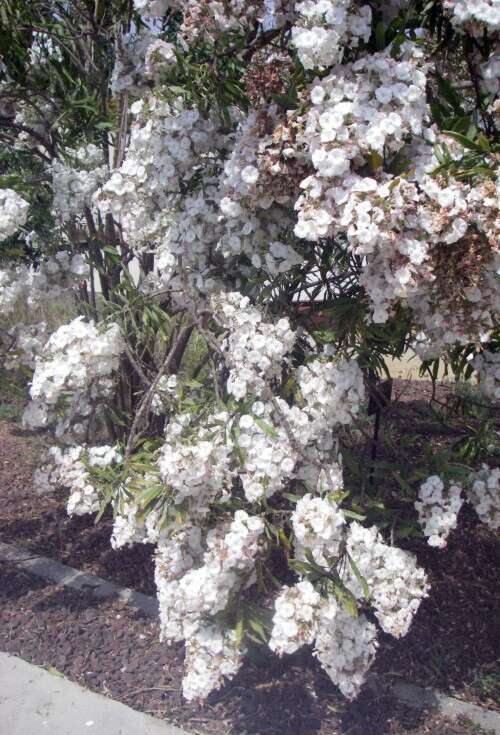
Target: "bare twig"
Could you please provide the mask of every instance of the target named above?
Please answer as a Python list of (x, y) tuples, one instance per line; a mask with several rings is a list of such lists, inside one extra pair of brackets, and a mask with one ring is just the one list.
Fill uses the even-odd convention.
[(129, 458), (133, 450), (135, 441), (140, 429), (141, 423), (149, 411), (153, 398), (160, 380), (168, 371), (178, 351), (178, 347), (182, 342), (186, 333), (192, 330), (192, 324), (189, 324), (178, 332), (176, 337), (172, 343), (167, 356), (156, 377), (151, 384), (149, 390), (144, 395), (138, 408), (131, 428), (126, 447), (125, 454), (125, 459)]

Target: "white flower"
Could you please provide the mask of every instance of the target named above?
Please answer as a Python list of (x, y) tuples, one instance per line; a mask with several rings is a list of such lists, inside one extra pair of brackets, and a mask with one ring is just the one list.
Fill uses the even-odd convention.
[(253, 166), (249, 165), (244, 168), (241, 173), (242, 178), (245, 183), (249, 185), (254, 185), (257, 181), (259, 177), (259, 173), (257, 168)]
[(186, 645), (185, 672), (182, 684), (183, 695), (187, 701), (198, 699), (204, 699), (213, 691), (221, 686), (225, 680), (234, 677), (243, 662), (244, 650), (237, 642), (235, 631), (224, 630), (214, 625), (201, 625), (189, 638)]
[(325, 498), (311, 496), (307, 494), (299, 500), (293, 513), (291, 519), (296, 541), (295, 558), (304, 558), (305, 550), (310, 549), (317, 563), (327, 565), (327, 560), (339, 557), (345, 534), (345, 516), (334, 502)]
[(269, 647), (280, 655), (293, 653), (303, 645), (311, 644), (314, 640), (317, 632), (319, 607), (321, 599), (309, 581), (304, 580), (291, 587), (283, 587), (275, 602), (275, 609)]
[[(386, 545), (382, 540), (375, 526), (368, 529), (353, 521), (349, 528), (347, 539), (347, 550), (353, 559), (359, 572), (364, 578), (370, 592), (370, 599), (381, 627), (386, 632), (396, 637), (402, 637), (406, 634), (422, 600), (428, 594), (428, 584), (424, 570), (417, 566), (415, 556), (398, 548)], [(364, 592), (357, 576), (347, 564), (345, 582), (357, 598), (364, 598)]]
[(365, 679), (366, 674), (374, 659), (378, 645), (375, 626), (367, 620), (364, 614), (354, 618), (344, 610), (340, 609), (334, 599), (329, 599), (323, 604), (320, 615), (317, 635), (314, 649), (314, 653), (329, 676), (345, 696), (351, 699), (356, 698)]
[(490, 527), (494, 531), (500, 528), (500, 468), (490, 468), (487, 464), (483, 464), (480, 471), (471, 474), (468, 482), (467, 495), (481, 521)]
[(415, 503), (415, 507), (419, 515), (419, 521), (425, 534), (428, 538), (429, 545), (441, 548), (446, 547), (446, 540), (449, 534), (457, 526), (457, 517), (463, 503), (461, 495), (462, 489), (459, 484), (451, 484), (446, 491), (443, 481), (437, 476), (430, 476), (420, 487), (418, 499)]
[(29, 206), (29, 203), (25, 200), (12, 189), (0, 189), (0, 241), (14, 235), (18, 229), (26, 223)]

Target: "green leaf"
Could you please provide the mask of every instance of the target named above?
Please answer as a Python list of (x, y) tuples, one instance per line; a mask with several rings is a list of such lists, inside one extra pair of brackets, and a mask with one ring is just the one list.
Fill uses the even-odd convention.
[(366, 515), (363, 515), (348, 509), (342, 509), (342, 511), (346, 517), (351, 518), (355, 520), (361, 521), (361, 522), (366, 520)]
[(276, 94), (271, 95), (272, 99), (281, 107), (285, 110), (293, 110), (298, 108), (299, 102), (295, 92), (286, 95), (282, 95)]
[(463, 98), (443, 76), (436, 72), (436, 76), (438, 83), (438, 89), (441, 96), (452, 108), (457, 113), (463, 115), (464, 111), (462, 105)]
[(238, 611), (238, 614), (235, 629), (236, 646), (240, 646), (243, 640), (244, 634), (244, 617), (240, 608)]
[(188, 380), (183, 380), (182, 383), (183, 385), (193, 389), (198, 389), (203, 388), (203, 384), (193, 379), (186, 379)]
[(259, 417), (253, 415), (254, 422), (262, 429), (265, 433), (273, 438), (278, 438), (278, 433), (274, 427)]
[(344, 608), (352, 617), (357, 618), (358, 616), (358, 611), (357, 607), (356, 600), (350, 591), (340, 582), (333, 581), (333, 586), (337, 599)]
[(298, 502), (301, 498), (302, 497), (292, 493), (283, 493), (282, 496), (294, 503)]
[(460, 143), (463, 147), (480, 153), (484, 153), (484, 147), (475, 142), (464, 135), (455, 131), (449, 130), (444, 130), (443, 134), (448, 136)]
[(346, 552), (347, 557), (349, 561), (351, 567), (356, 578), (360, 584), (362, 588), (365, 599), (369, 600), (370, 596), (370, 592), (366, 580), (359, 570), (352, 557)]
[(371, 171), (374, 173), (383, 166), (383, 157), (377, 152), (372, 150), (369, 155), (369, 159)]
[(107, 245), (102, 248), (102, 250), (112, 261), (116, 262), (120, 262), (121, 258), (119, 253), (117, 249), (115, 247), (108, 245)]
[(404, 33), (398, 33), (394, 39), (391, 45), (391, 49), (390, 54), (392, 58), (397, 58), (400, 52), (402, 44), (406, 41), (406, 37)]
[(358, 618), (358, 611), (356, 603), (354, 599), (351, 595), (343, 595), (340, 600), (341, 603), (345, 610), (354, 618)]
[(268, 641), (268, 636), (261, 621), (254, 618), (248, 618), (248, 624), (256, 634), (258, 636), (259, 642), (266, 644)]
[(377, 50), (382, 51), (386, 46), (386, 34), (385, 27), (384, 23), (381, 21), (377, 23), (375, 30), (375, 41)]
[(290, 541), (286, 535), (283, 529), (284, 528), (279, 528), (278, 535), (279, 539), (287, 550), (291, 550), (292, 548)]

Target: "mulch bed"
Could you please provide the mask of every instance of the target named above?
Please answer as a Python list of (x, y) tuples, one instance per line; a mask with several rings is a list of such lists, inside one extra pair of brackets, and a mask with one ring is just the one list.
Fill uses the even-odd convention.
[[(116, 603), (99, 602), (85, 595), (59, 589), (6, 566), (0, 573), (0, 647), (38, 664), (55, 667), (74, 680), (157, 716), (166, 717), (201, 733), (333, 735), (341, 732), (356, 735), (397, 735), (401, 733), (449, 735), (478, 732), (429, 714), (421, 715), (395, 702), (389, 695), (367, 688), (352, 706), (340, 697), (308, 652), (279, 661), (269, 657), (247, 664), (237, 678), (200, 708), (185, 705), (178, 690), (182, 671), (182, 647), (168, 648), (158, 643), (156, 626)], [(374, 670), (390, 678), (394, 676), (439, 689), (492, 708), (500, 709), (500, 664), (497, 657), (500, 637), (500, 539), (477, 521), (475, 514), (464, 509), (446, 550), (436, 550), (421, 541), (407, 540), (401, 544), (415, 552), (430, 576), (432, 595), (422, 604), (408, 635), (401, 642), (383, 635)], [(90, 517), (68, 519), (65, 508), (66, 495), (38, 496), (31, 489), (31, 474), (38, 455), (31, 437), (12, 424), (0, 421), (0, 539), (148, 594), (155, 594), (150, 546), (138, 546), (117, 552), (110, 549), (111, 518), (104, 518), (97, 527)], [(417, 421), (426, 426), (433, 418), (426, 407), (431, 395), (430, 384), (419, 381), (395, 381), (396, 402), (387, 421), (398, 419), (398, 404), (407, 403), (399, 421), (403, 432), (414, 433)], [(423, 434), (418, 440), (438, 445), (451, 440), (445, 433)], [(450, 388), (438, 386), (437, 399), (445, 401)]]
[[(373, 670), (385, 673), (391, 672), (424, 686), (431, 686), (488, 707), (500, 710), (500, 540), (479, 522), (474, 512), (465, 506), (461, 513), (457, 530), (451, 535), (446, 550), (434, 549), (419, 541), (406, 542), (402, 545), (416, 553), (419, 562), (428, 572), (431, 588), (430, 596), (423, 601), (407, 636), (399, 640), (384, 635)], [(485, 678), (493, 681), (489, 687), (481, 686), (481, 681)]]
[(39, 458), (40, 448), (30, 434), (19, 428), (16, 424), (0, 421), (0, 541), (15, 544), (83, 571), (90, 572), (121, 585), (152, 595), (156, 593), (151, 556), (153, 547), (149, 545), (139, 545), (131, 549), (113, 551), (110, 545), (112, 522), (109, 513), (96, 525), (92, 516), (86, 516), (69, 518), (66, 511), (67, 493), (63, 491), (52, 494), (41, 495), (34, 492), (32, 486), (32, 474)]
[(99, 601), (85, 593), (78, 593), (56, 587), (5, 564), (0, 565), (0, 649), (47, 668), (55, 675), (59, 672), (86, 687), (107, 695), (134, 708), (178, 724), (195, 733), (210, 735), (469, 735), (480, 732), (469, 724), (452, 722), (433, 713), (423, 712), (404, 706), (382, 691), (375, 692), (368, 687), (354, 703), (350, 704), (336, 693), (329, 681), (310, 656), (297, 655), (282, 661), (271, 659), (257, 663), (247, 663), (235, 679), (201, 706), (185, 704), (179, 692), (182, 673), (182, 646), (168, 648), (158, 642), (156, 625), (128, 607), (113, 601)]

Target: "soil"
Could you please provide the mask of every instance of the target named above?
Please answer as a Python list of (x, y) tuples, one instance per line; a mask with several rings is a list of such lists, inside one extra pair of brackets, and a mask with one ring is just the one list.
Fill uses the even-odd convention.
[(61, 491), (54, 494), (37, 494), (32, 488), (32, 475), (40, 454), (40, 443), (29, 433), (22, 430), (14, 423), (0, 421), (0, 541), (15, 544), (83, 571), (90, 572), (121, 585), (149, 594), (154, 595), (155, 589), (151, 556), (153, 547), (149, 545), (139, 545), (131, 549), (113, 551), (110, 545), (112, 521), (109, 513), (96, 525), (92, 516), (68, 517), (66, 510), (67, 493)]
[(118, 602), (97, 600), (85, 593), (78, 593), (56, 587), (6, 564), (0, 565), (0, 649), (47, 668), (53, 675), (62, 674), (86, 687), (107, 695), (137, 709), (185, 727), (192, 732), (208, 735), (470, 735), (484, 732), (465, 722), (453, 722), (431, 712), (423, 712), (401, 705), (379, 687), (377, 691), (368, 686), (352, 705), (337, 694), (330, 682), (307, 652), (279, 661), (273, 658), (247, 663), (236, 678), (202, 705), (188, 704), (182, 700), (180, 689), (182, 670), (182, 646), (168, 648), (158, 642), (156, 625), (128, 607)]
[[(399, 735), (403, 733), (449, 735), (478, 734), (482, 731), (401, 706), (378, 686), (376, 692), (369, 684), (351, 706), (337, 692), (308, 651), (280, 660), (257, 653), (234, 680), (200, 707), (185, 704), (180, 695), (183, 653), (181, 646), (168, 648), (158, 642), (156, 625), (116, 602), (104, 602), (42, 582), (6, 564), (0, 571), (0, 648), (41, 665), (59, 670), (72, 679), (149, 713), (183, 724), (192, 731), (220, 735), (295, 735)], [(398, 543), (413, 551), (430, 576), (431, 592), (420, 608), (408, 635), (401, 642), (383, 635), (374, 670), (389, 682), (394, 676), (439, 689), (492, 708), (500, 709), (500, 664), (498, 658), (500, 635), (500, 538), (481, 525), (472, 511), (464, 509), (446, 550), (433, 549), (421, 540), (410, 538)], [(37, 441), (13, 424), (0, 421), (0, 541), (11, 543), (148, 594), (155, 594), (150, 546), (138, 546), (117, 552), (110, 549), (111, 519), (105, 516), (96, 527), (92, 518), (67, 518), (64, 493), (40, 496), (31, 488), (31, 475), (38, 456)], [(397, 399), (383, 422), (398, 421), (398, 431), (413, 436), (419, 423), (418, 442), (439, 446), (453, 440), (448, 426), (438, 430), (428, 405), (432, 386), (422, 381), (395, 381), (393, 396)], [(445, 403), (450, 389), (438, 386), (435, 398)], [(392, 451), (388, 441), (381, 451), (390, 457)], [(398, 405), (406, 404), (398, 418)]]
[(386, 674), (392, 673), (419, 684), (434, 687), (451, 694), (496, 709), (500, 709), (500, 540), (481, 523), (471, 509), (464, 508), (461, 513), (458, 529), (452, 534), (445, 550), (435, 549), (419, 541), (406, 542), (402, 545), (416, 554), (419, 564), (427, 570), (431, 587), (430, 595), (421, 605), (407, 636), (399, 640), (386, 635), (382, 637), (374, 670)]

